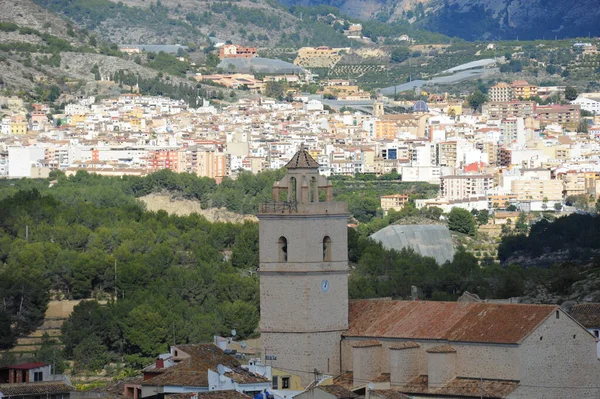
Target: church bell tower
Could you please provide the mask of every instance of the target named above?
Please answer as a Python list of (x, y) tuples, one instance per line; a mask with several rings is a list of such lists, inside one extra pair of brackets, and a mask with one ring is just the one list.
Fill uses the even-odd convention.
[(288, 173), (282, 180), (274, 184), (272, 201), (262, 204), (259, 210), (260, 282), (260, 301), (261, 311), (260, 326), (263, 351), (267, 364), (300, 376), (304, 385), (314, 379), (313, 370), (334, 376), (340, 372), (340, 345), (341, 335), (348, 327), (348, 285), (347, 224), (348, 212), (346, 203), (333, 201), (333, 186), (327, 179), (319, 175), (319, 165), (302, 146), (286, 166)]

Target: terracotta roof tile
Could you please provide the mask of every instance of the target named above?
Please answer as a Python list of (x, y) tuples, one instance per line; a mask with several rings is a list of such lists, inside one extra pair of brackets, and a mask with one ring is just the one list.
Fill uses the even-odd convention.
[(442, 346), (437, 346), (429, 349), (425, 352), (429, 353), (456, 353), (456, 351), (452, 346), (448, 345), (440, 345)]
[(570, 314), (574, 319), (587, 328), (600, 328), (600, 303), (588, 303), (586, 304), (580, 304), (574, 305), (571, 310)]
[(159, 386), (181, 386), (204, 387), (208, 386), (208, 370), (217, 371), (217, 366), (220, 364), (232, 370), (228, 376), (239, 383), (266, 382), (266, 378), (258, 376), (245, 369), (241, 368), (238, 360), (232, 356), (225, 354), (220, 348), (213, 344), (197, 344), (195, 345), (177, 345), (176, 348), (190, 356), (182, 360), (177, 364), (168, 368), (161, 374), (143, 382), (142, 385)]
[(455, 302), (405, 301), (379, 300), (359, 300), (350, 302), (349, 311), (349, 329), (344, 335), (348, 337), (357, 337), (414, 339), (426, 339), (447, 340), (451, 342), (508, 343), (519, 343), (553, 312), (558, 308), (553, 305), (533, 305)]
[(318, 168), (320, 166), (304, 148), (302, 145), (301, 148), (291, 159), (285, 166), (287, 169), (308, 168)]
[(320, 385), (312, 389), (319, 389), (328, 393), (334, 396), (339, 399), (353, 399), (358, 397), (359, 395), (351, 391), (340, 385), (332, 384), (334, 385)]
[(413, 341), (408, 341), (393, 345), (389, 348), (392, 350), (401, 350), (406, 349), (419, 348), (420, 346), (419, 344)]
[(165, 399), (193, 399), (195, 396), (198, 399), (250, 399), (251, 397), (243, 393), (233, 390), (224, 390), (220, 391), (203, 392), (195, 393), (191, 393), (171, 394), (165, 395)]
[(389, 389), (391, 390), (375, 390), (371, 393), (371, 397), (374, 397), (382, 399), (409, 399), (409, 396), (406, 395), (398, 391)]
[(49, 365), (48, 363), (38, 362), (29, 362), (27, 363), (23, 363), (21, 364), (2, 367), (0, 367), (0, 369), (15, 369), (28, 370), (36, 368), (44, 367)]
[(354, 348), (364, 348), (369, 347), (380, 346), (382, 345), (381, 342), (374, 340), (369, 340), (367, 341), (358, 341), (353, 343), (352, 346)]
[(434, 388), (430, 389), (428, 386), (428, 376), (424, 375), (415, 378), (405, 385), (398, 388), (399, 391), (408, 394), (417, 394), (454, 397), (493, 398), (505, 398), (513, 392), (519, 385), (518, 381), (506, 380), (494, 380), (462, 378), (454, 378), (441, 388)]
[(50, 382), (35, 382), (11, 384), (0, 384), (0, 393), (4, 396), (8, 397), (13, 396), (34, 396), (67, 393), (76, 390), (73, 386), (68, 385), (62, 381), (54, 381)]
[(349, 389), (353, 388), (353, 371), (346, 371), (333, 378), (333, 383), (344, 387), (347, 389)]
[(390, 373), (381, 373), (380, 375), (372, 380), (372, 382), (377, 383), (385, 382), (389, 382), (391, 381), (391, 377)]

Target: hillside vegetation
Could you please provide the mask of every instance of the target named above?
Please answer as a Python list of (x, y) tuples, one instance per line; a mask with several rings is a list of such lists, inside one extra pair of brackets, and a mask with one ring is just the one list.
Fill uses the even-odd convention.
[(142, 2), (134, 0), (114, 2), (109, 0), (34, 0), (38, 4), (71, 20), (80, 27), (95, 33), (102, 39), (121, 44), (182, 44), (195, 48), (209, 44), (208, 36), (217, 37), (221, 40), (230, 40), (248, 45), (262, 46), (289, 45), (301, 46), (311, 42), (322, 45), (341, 46), (351, 46), (352, 42), (328, 25), (321, 23), (306, 23), (288, 12), (274, 3), (263, 0), (224, 2), (226, 1), (190, 1), (162, 0)]
[(288, 6), (326, 5), (338, 7), (342, 12), (353, 17), (365, 20), (375, 20), (388, 23), (407, 22), (415, 26), (450, 36), (471, 40), (535, 39), (599, 36), (600, 28), (597, 23), (600, 13), (595, 0), (504, 0), (500, 1), (488, 0), (398, 0), (280, 0)]

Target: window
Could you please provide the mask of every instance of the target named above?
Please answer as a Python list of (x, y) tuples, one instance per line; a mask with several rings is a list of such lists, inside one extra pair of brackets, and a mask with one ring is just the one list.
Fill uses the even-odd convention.
[(288, 258), (287, 249), (287, 240), (285, 237), (281, 236), (278, 241), (279, 262), (287, 262)]
[(42, 381), (43, 379), (43, 373), (41, 372), (34, 372), (34, 380), (35, 382)]
[(273, 376), (272, 379), (272, 389), (277, 390), (278, 388), (278, 378), (277, 376)]
[(331, 261), (331, 240), (329, 236), (325, 236), (323, 239), (323, 261)]
[(556, 314), (556, 319), (559, 319), (559, 312), (557, 309)]
[(600, 332), (599, 330), (595, 330), (594, 333), (594, 335), (597, 337), (595, 338), (600, 338)]
[(282, 377), (282, 389), (289, 389), (290, 387), (290, 378), (288, 377)]
[(288, 202), (296, 202), (297, 200), (297, 182), (295, 177), (291, 177), (289, 181), (288, 194)]

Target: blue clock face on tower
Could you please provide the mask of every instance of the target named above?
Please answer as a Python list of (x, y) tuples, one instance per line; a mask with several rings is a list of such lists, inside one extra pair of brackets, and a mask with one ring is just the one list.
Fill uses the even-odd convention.
[(329, 291), (330, 285), (329, 281), (327, 280), (322, 280), (321, 285), (321, 291), (325, 293)]

